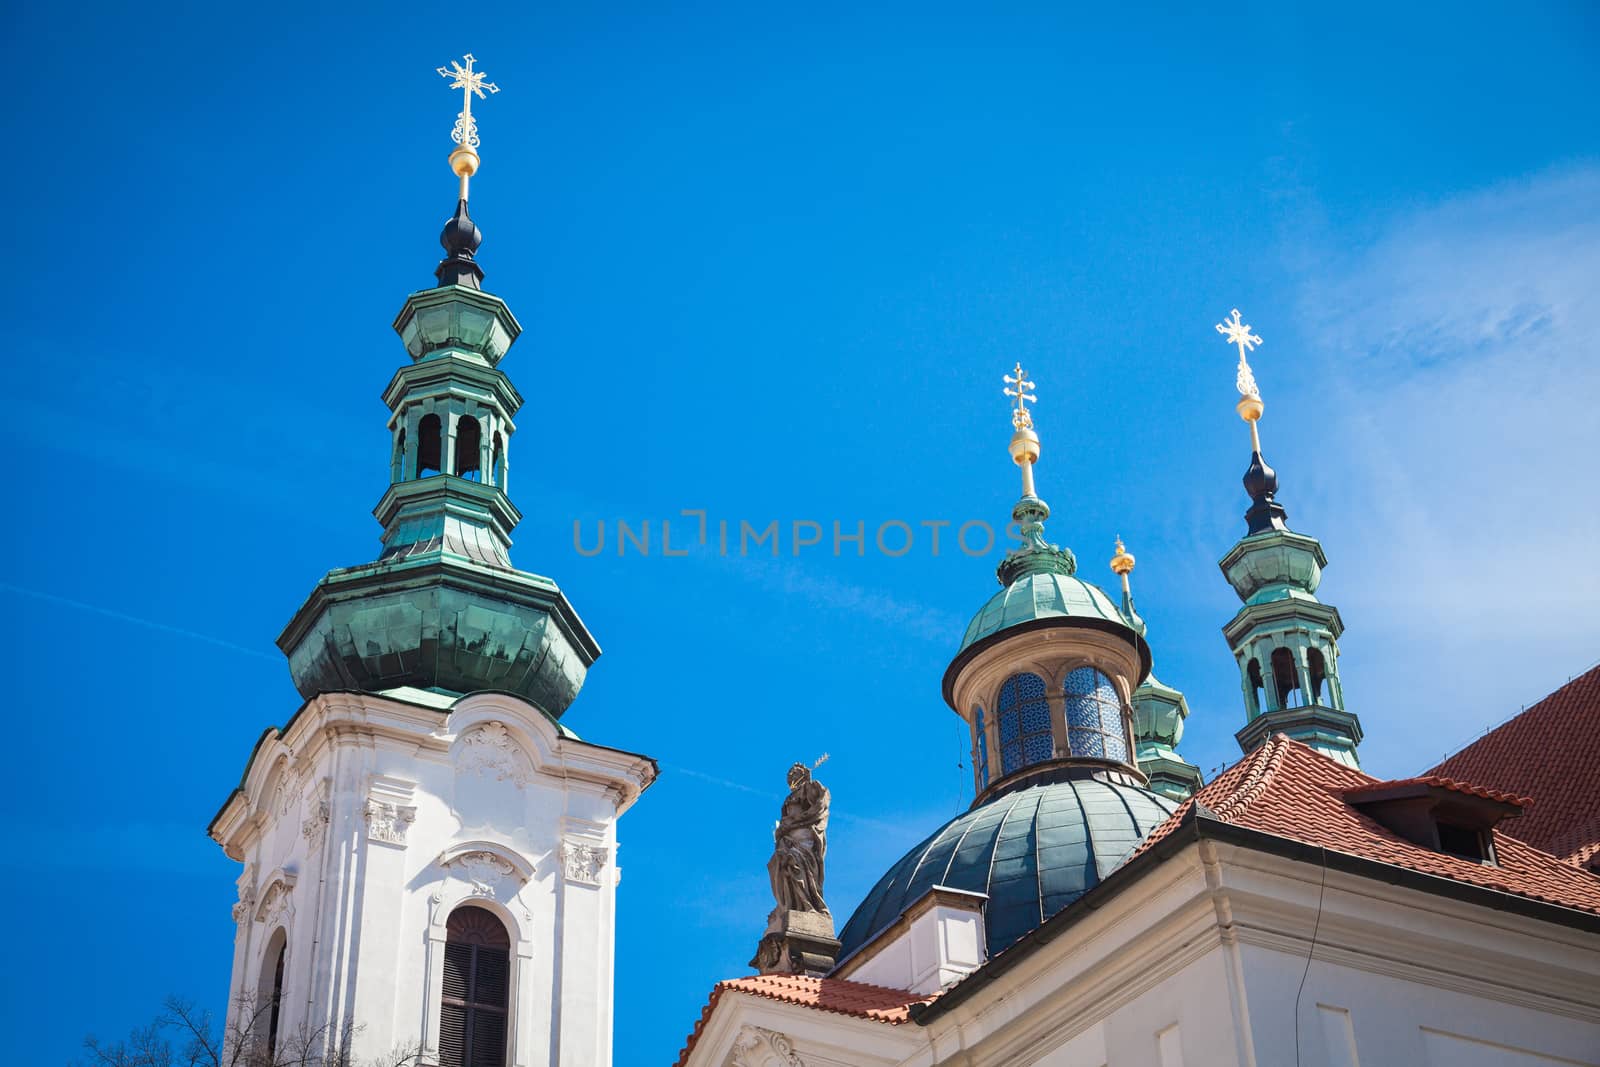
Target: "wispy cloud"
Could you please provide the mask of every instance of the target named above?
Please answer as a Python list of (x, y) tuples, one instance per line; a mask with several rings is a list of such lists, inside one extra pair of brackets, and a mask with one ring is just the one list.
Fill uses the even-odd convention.
[(1339, 603), (1352, 627), (1351, 651), (1362, 648), (1360, 674), (1347, 674), (1347, 696), (1367, 720), (1375, 752), (1388, 751), (1399, 767), (1421, 766), (1556, 686), (1600, 655), (1600, 481), (1594, 473), (1600, 445), (1600, 168), (1586, 166), (1501, 186), (1397, 220), (1368, 251), (1305, 289), (1301, 317), (1311, 331), (1328, 420), (1317, 441), (1333, 459), (1294, 481), (1320, 514), (1314, 532), (1334, 547)]
[(16, 586), (9, 583), (0, 582), (0, 589), (8, 593), (35, 598), (130, 624), (195, 640), (242, 654), (281, 663), (281, 654), (239, 644), (188, 628), (173, 625), (133, 615), (110, 608), (43, 591)]

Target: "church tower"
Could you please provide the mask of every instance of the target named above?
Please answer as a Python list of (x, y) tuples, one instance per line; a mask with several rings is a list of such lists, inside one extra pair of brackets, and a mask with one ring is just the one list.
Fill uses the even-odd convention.
[(375, 561), (331, 571), (318, 583), (277, 640), (304, 703), (283, 729), (267, 729), (251, 753), (242, 781), (215, 817), (208, 832), (243, 869), (239, 881), (229, 1033), (256, 1055), (346, 1044), (357, 1061), (415, 1049), (424, 1065), (609, 1065), (618, 818), (656, 777), (650, 758), (583, 741), (561, 722), (601, 650), (555, 582), (511, 565), (511, 532), (521, 517), (507, 493), (514, 419), (523, 399), (499, 365), (521, 329), (505, 302), (482, 289), (481, 233), (468, 212), (469, 181), (480, 166), (471, 100), (497, 90), (468, 57), (439, 72), (465, 94), (450, 161), (459, 182), (458, 203), (440, 238), (446, 252), (432, 288), (409, 295), (394, 323), (408, 357), (387, 385), (390, 484), (375, 508), (384, 546)]
[[(999, 586), (972, 617), (942, 680), (944, 702), (970, 727), (976, 794), (971, 806), (891, 866), (839, 932), (841, 957), (833, 976), (908, 989), (907, 979), (894, 976), (891, 944), (906, 922), (933, 908), (981, 910), (979, 946), (992, 957), (1110, 876), (1179, 803), (1150, 789), (1134, 753), (1131, 697), (1150, 672), (1151, 654), (1144, 636), (1104, 590), (1078, 576), (1075, 553), (1044, 538), (1050, 508), (1036, 491), (1034, 470), (1042, 451), (1033, 420), (1034, 385), (1019, 365), (1005, 380), (1014, 403), (1008, 452), (1021, 474), (1021, 496), (1012, 510), (1023, 540), (997, 567)], [(973, 964), (948, 957), (948, 944), (925, 958), (940, 958), (947, 975)]]
[[(1200, 788), (1202, 777), (1199, 768), (1185, 760), (1176, 750), (1190, 711), (1183, 693), (1163, 683), (1155, 675), (1153, 669), (1131, 694), (1136, 763), (1148, 779), (1151, 790), (1181, 802)], [(1147, 636), (1146, 622), (1137, 613), (1131, 591), (1130, 576), (1137, 562), (1118, 537), (1110, 566), (1122, 584), (1122, 615), (1138, 634)]]
[(1251, 429), (1252, 458), (1243, 480), (1252, 502), (1245, 515), (1247, 532), (1218, 563), (1244, 605), (1222, 630), (1239, 666), (1248, 722), (1235, 736), (1246, 754), (1280, 732), (1352, 767), (1359, 767), (1356, 750), (1363, 734), (1358, 717), (1345, 710), (1338, 670), (1338, 639), (1343, 629), (1338, 610), (1315, 597), (1327, 559), (1317, 539), (1288, 529), (1285, 509), (1277, 502), (1278, 474), (1263, 460), (1258, 424), (1265, 407), (1245, 355), (1262, 341), (1235, 311), (1217, 330), (1239, 348), (1237, 411)]

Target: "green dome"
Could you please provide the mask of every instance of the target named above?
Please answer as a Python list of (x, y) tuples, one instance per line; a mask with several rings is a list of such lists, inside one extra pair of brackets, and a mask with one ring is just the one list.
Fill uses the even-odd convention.
[(1131, 641), (1137, 641), (1137, 636), (1108, 595), (1094, 585), (1068, 575), (1047, 571), (1021, 575), (987, 601), (967, 626), (957, 654), (1002, 631), (1042, 620), (1055, 619), (1087, 620), (1100, 628), (1109, 624), (1125, 632)]
[(934, 885), (986, 894), (985, 917), (988, 954), (993, 957), (1108, 877), (1176, 808), (1177, 802), (1140, 787), (1130, 777), (1101, 769), (1073, 768), (998, 794), (947, 823), (888, 869), (840, 931), (841, 959), (855, 952), (893, 922)]

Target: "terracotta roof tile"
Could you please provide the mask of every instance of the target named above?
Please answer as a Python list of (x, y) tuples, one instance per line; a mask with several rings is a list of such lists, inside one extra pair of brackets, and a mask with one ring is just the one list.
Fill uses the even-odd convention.
[(1574, 863), (1583, 864), (1600, 852), (1600, 666), (1596, 666), (1427, 772), (1533, 797), (1535, 804), (1526, 815), (1504, 825), (1505, 833)]
[(1396, 787), (1416, 785), (1444, 789), (1519, 807), (1525, 810), (1534, 803), (1531, 798), (1481, 786), (1456, 781), (1450, 778), (1430, 774), (1411, 778), (1386, 781), (1378, 781), (1348, 791), (1345, 795), (1346, 799), (1355, 800), (1367, 795)]
[(679, 1067), (685, 1064), (721, 997), (728, 991), (741, 992), (800, 1006), (896, 1025), (908, 1021), (910, 1006), (928, 1002), (937, 997), (840, 979), (820, 978), (797, 975), (753, 975), (719, 982), (713, 988), (709, 999), (676, 1062)]
[[(1600, 913), (1600, 878), (1505, 834), (1496, 833), (1497, 865), (1482, 864), (1425, 848), (1405, 840), (1363, 814), (1344, 799), (1346, 793), (1365, 787), (1385, 783), (1326, 757), (1280, 733), (1201, 790), (1149, 836), (1140, 852), (1174, 831), (1197, 802), (1215, 818), (1242, 827), (1435, 876), (1589, 912)], [(1455, 787), (1476, 792), (1476, 787), (1452, 783)]]

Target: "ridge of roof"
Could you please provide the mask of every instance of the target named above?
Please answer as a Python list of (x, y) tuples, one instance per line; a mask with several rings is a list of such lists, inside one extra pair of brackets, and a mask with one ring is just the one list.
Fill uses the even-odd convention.
[(1409, 778), (1375, 782), (1349, 790), (1344, 795), (1347, 800), (1393, 788), (1414, 785), (1444, 789), (1526, 809), (1533, 805), (1533, 799), (1513, 793), (1457, 781), (1440, 775), (1427, 774)]
[(741, 992), (789, 1004), (897, 1026), (909, 1020), (911, 1005), (931, 1002), (938, 996), (841, 979), (821, 978), (803, 975), (759, 974), (719, 981), (713, 987), (707, 1003), (679, 1055), (674, 1067), (685, 1065), (722, 995), (728, 992)]

